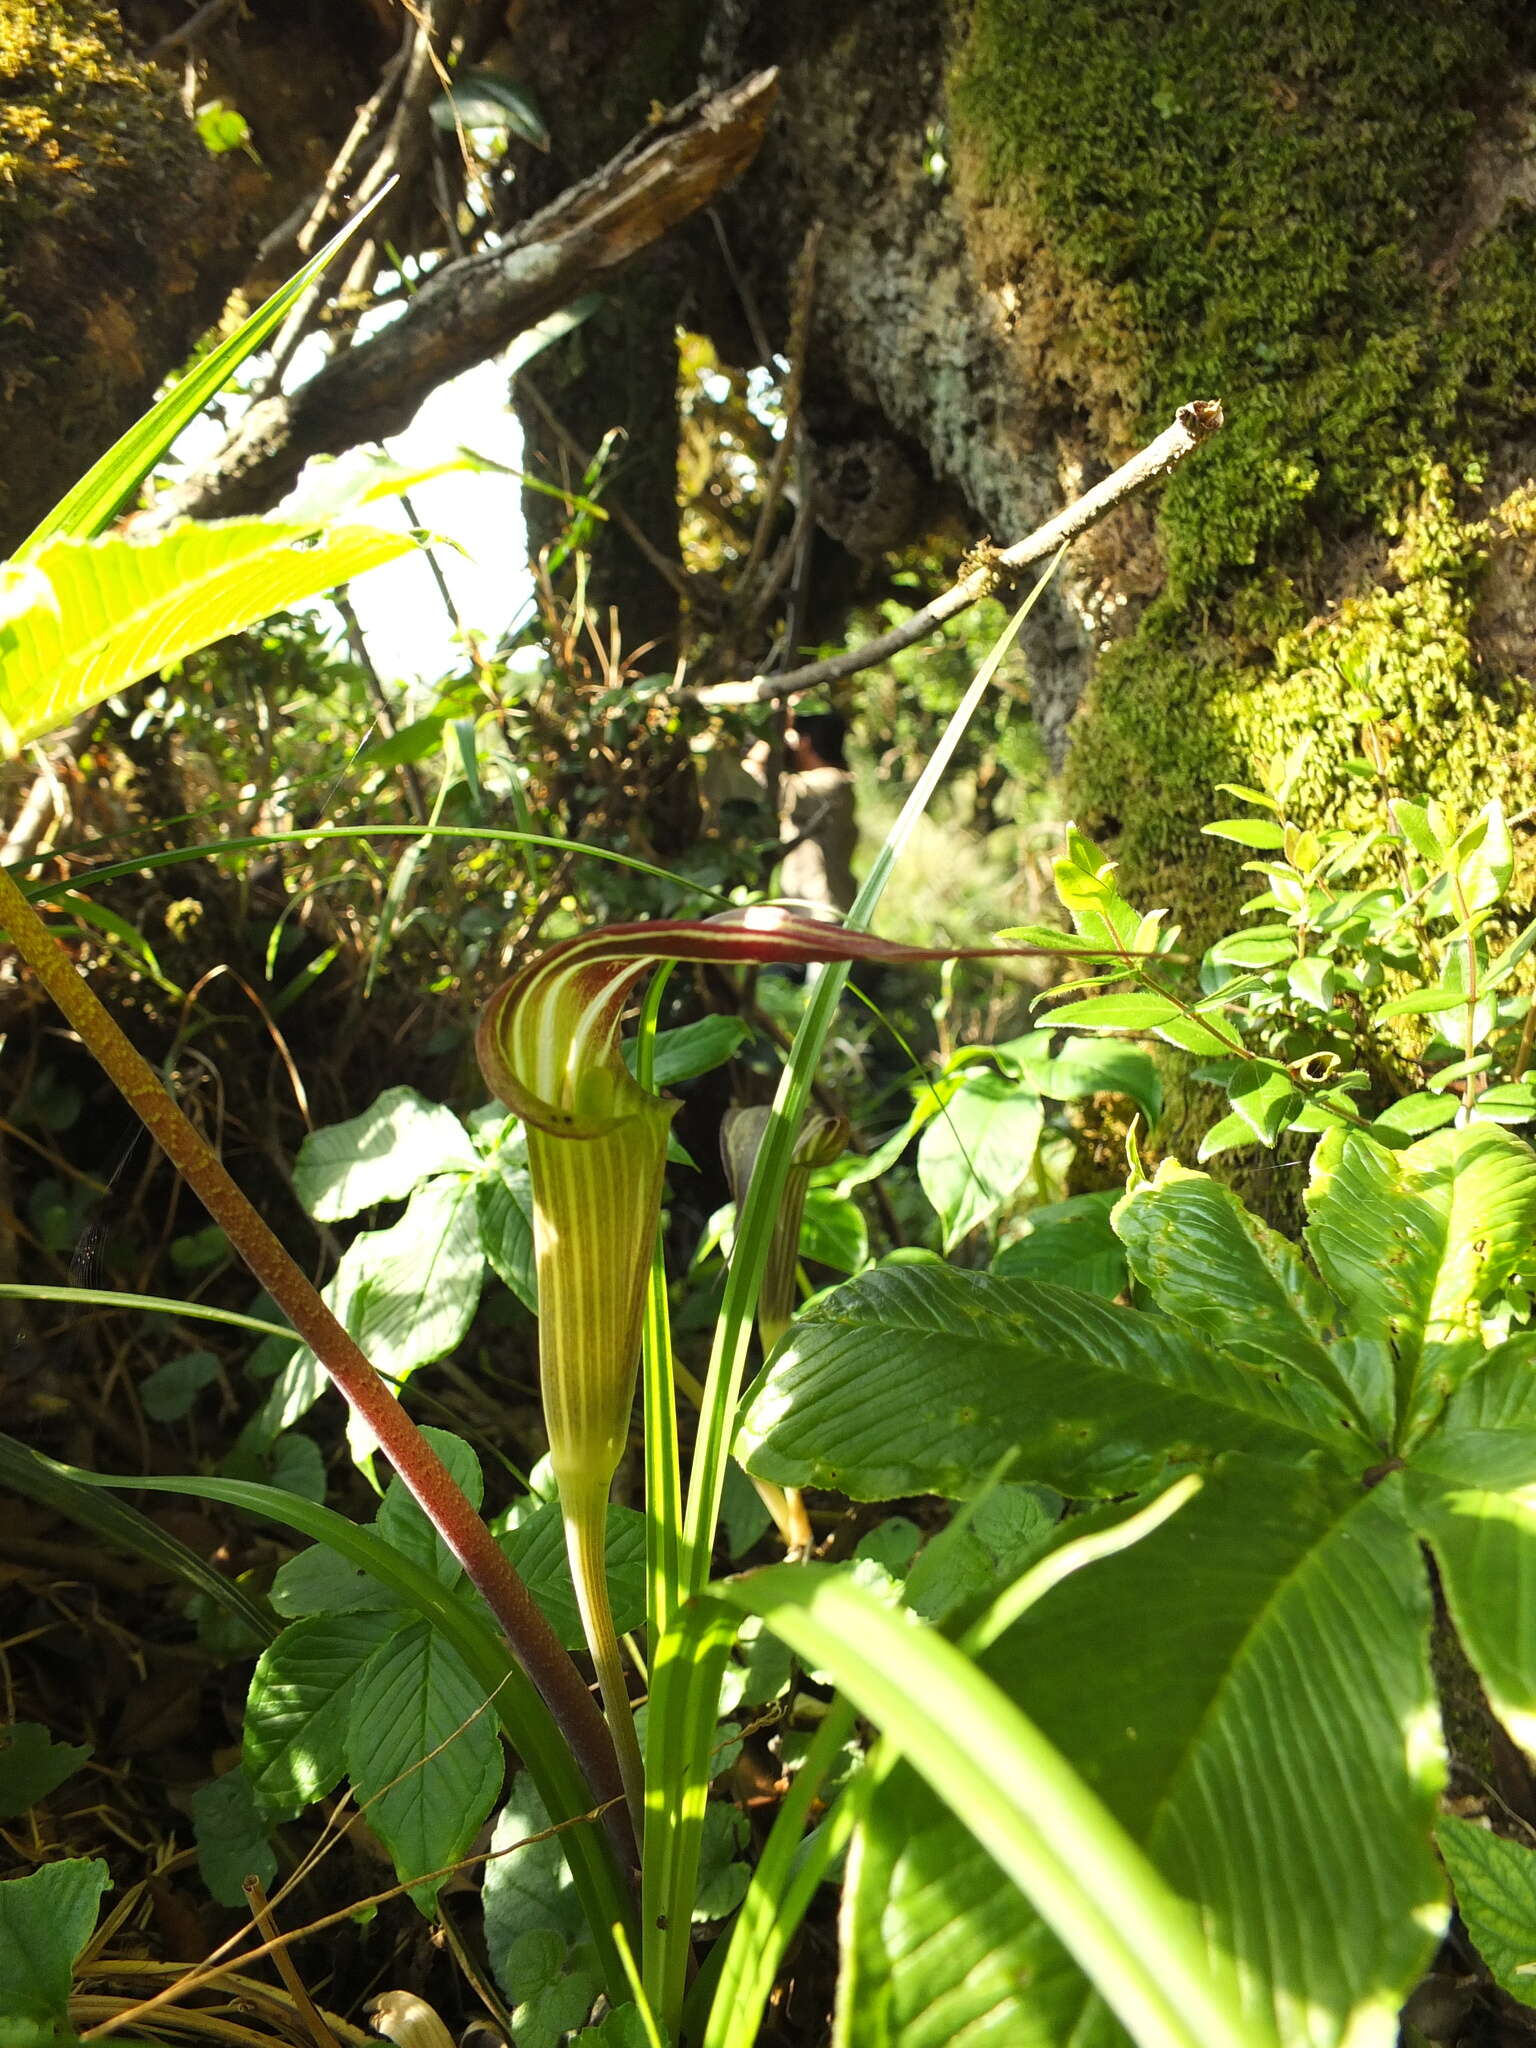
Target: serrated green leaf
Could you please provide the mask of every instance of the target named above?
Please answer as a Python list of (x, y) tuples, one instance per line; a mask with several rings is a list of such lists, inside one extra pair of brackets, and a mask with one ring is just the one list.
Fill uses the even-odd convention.
[(1235, 1360), (1264, 1371), (1300, 1375), (1353, 1410), (1354, 1397), (1329, 1351), (1327, 1339), (1338, 1308), (1293, 1245), (1248, 1212), (1229, 1187), (1168, 1161), (1118, 1203), (1112, 1222), (1136, 1277), (1149, 1291), (1163, 1314)]
[[(735, 1055), (753, 1035), (752, 1026), (738, 1016), (710, 1015), (690, 1023), (658, 1032), (654, 1043), (651, 1085), (657, 1092), (710, 1072)], [(626, 1065), (634, 1072), (636, 1042), (629, 1038), (622, 1047)]]
[(38, 2026), (35, 2043), (68, 2042), (74, 2037), (67, 2016), (73, 1965), (95, 1927), (101, 1895), (113, 1886), (105, 1861), (94, 1859), (62, 1859), (0, 1884), (0, 2015), (14, 2024), (33, 2022)]
[(381, 1612), (317, 1614), (291, 1624), (263, 1653), (253, 1674), (244, 1716), (243, 1765), (257, 1809), (270, 1821), (288, 1820), (335, 1788), (346, 1768), (346, 1731), (355, 1681), (361, 1668), (386, 1639), (406, 1621), (400, 1609)]
[(1454, 1887), (1457, 1905), (1472, 1941), (1496, 1982), (1505, 1992), (1528, 2006), (1536, 2004), (1536, 1852), (1522, 1843), (1496, 1835), (1487, 1827), (1446, 1815), (1438, 1823), (1435, 1836)]
[(1217, 964), (1245, 968), (1261, 968), (1292, 959), (1296, 952), (1297, 941), (1294, 932), (1285, 925), (1266, 925), (1228, 936), (1208, 949), (1206, 958)]
[(1452, 1389), (1485, 1354), (1480, 1312), (1526, 1257), (1536, 1226), (1536, 1153), (1497, 1125), (1438, 1131), (1403, 1151), (1390, 1151), (1355, 1132), (1327, 1132), (1318, 1146), (1307, 1196), (1307, 1246), (1325, 1281), (1345, 1307), (1353, 1356), (1349, 1377), (1374, 1415), (1390, 1400), (1394, 1448), (1411, 1445), (1435, 1417)]
[(1252, 1128), (1245, 1119), (1234, 1114), (1229, 1114), (1221, 1119), (1206, 1132), (1198, 1148), (1198, 1159), (1203, 1164), (1206, 1160), (1232, 1150), (1254, 1145), (1256, 1141)]
[(475, 1182), (476, 1213), (482, 1249), (496, 1275), (532, 1313), (538, 1314), (537, 1281), (534, 1245), (532, 1176), (527, 1163), (526, 1146), (520, 1128), (513, 1139), (496, 1146)]
[(918, 1147), (918, 1178), (941, 1223), (946, 1251), (994, 1215), (1009, 1200), (1031, 1173), (1043, 1124), (1043, 1104), (1032, 1088), (989, 1070), (969, 1073), (942, 1113), (927, 1124)]
[[(400, 1552), (434, 1573), (441, 1583), (452, 1589), (463, 1579), (462, 1567), (397, 1474), (388, 1485), (374, 1521), (375, 1530)], [(478, 1511), (484, 1498), (484, 1481), (479, 1459), (473, 1449), (456, 1434), (428, 1426), (421, 1431), (473, 1508)]]
[(1399, 834), (1432, 869), (1438, 869), (1444, 861), (1446, 852), (1427, 808), (1401, 799), (1394, 799), (1390, 805), (1390, 813)]
[(1058, 897), (1071, 917), (1075, 930), (1083, 940), (1116, 956), (1133, 949), (1140, 918), (1113, 885), (1114, 866), (1074, 827), (1068, 826), (1066, 855), (1054, 863), (1054, 878)]
[(1492, 1087), (1477, 1096), (1472, 1106), (1474, 1116), (1503, 1124), (1520, 1124), (1536, 1117), (1536, 1083), (1528, 1080)]
[(434, 1876), (463, 1856), (491, 1809), (502, 1784), (503, 1758), (496, 1716), (486, 1709), (486, 1696), (457, 1654), (426, 1622), (407, 1622), (377, 1648), (355, 1677), (346, 1740), (347, 1774), (369, 1822), (388, 1847), (402, 1882), (423, 1879), (410, 1894), (424, 1915), (431, 1915), (442, 1879)]
[(922, 1491), (960, 1498), (982, 1486), (1004, 1449), (1019, 1451), (1011, 1473), (1081, 1497), (1137, 1490), (1160, 1470), (1173, 1444), (1191, 1453), (1238, 1443), (1284, 1459), (1328, 1446), (1348, 1453), (1349, 1437), (1325, 1397), (1303, 1384), (1283, 1388), (1159, 1320), (1050, 1286), (931, 1265), (878, 1267), (804, 1307), (746, 1399), (736, 1449), (751, 1472), (784, 1485), (832, 1487), (861, 1499), (890, 1499)]
[[(572, 1650), (584, 1647), (585, 1639), (570, 1577), (564, 1525), (557, 1501), (540, 1503), (499, 1536), (500, 1543), (563, 1644)], [(610, 1503), (605, 1527), (606, 1567), (615, 1627), (619, 1635), (642, 1625), (645, 1619), (645, 1517), (633, 1510)]]
[(554, 2048), (569, 2027), (582, 2025), (604, 1985), (592, 1945), (557, 1839), (548, 1836), (549, 1816), (526, 1772), (518, 1772), (497, 1819), (483, 1881), (486, 1947), (495, 1979), (512, 2007), (516, 2039), (530, 2048)]
[(0, 640), (0, 752), (11, 755), (124, 687), (207, 644), (413, 550), (412, 536), (380, 528), (336, 525), (317, 535), (312, 525), (253, 519), (174, 527), (147, 541), (113, 535), (93, 540), (49, 539), (28, 559), (28, 571), (47, 585), (27, 608), (10, 613)]
[(1392, 1104), (1374, 1120), (1373, 1127), (1401, 1132), (1413, 1137), (1423, 1136), (1455, 1120), (1459, 1107), (1458, 1099), (1448, 1094), (1419, 1091)]
[(1451, 1394), (1436, 1426), (1408, 1454), (1408, 1468), (1453, 1488), (1512, 1490), (1536, 1484), (1536, 1335), (1522, 1333), (1489, 1350)]
[(452, 1111), (403, 1086), (384, 1090), (367, 1110), (353, 1118), (309, 1133), (302, 1141), (294, 1170), (294, 1192), (309, 1214), (321, 1221), (343, 1220), (376, 1205), (405, 1198), (421, 1183), (439, 1173), (473, 1171), (479, 1162), (465, 1129)]
[(238, 1766), (199, 1788), (189, 1802), (197, 1848), (198, 1873), (213, 1899), (222, 1906), (237, 1907), (249, 1905), (243, 1887), (245, 1878), (254, 1876), (268, 1887), (276, 1874), (277, 1860), (245, 1770)]
[(140, 1384), (139, 1397), (145, 1412), (151, 1419), (164, 1422), (179, 1420), (190, 1412), (198, 1393), (219, 1377), (219, 1361), (213, 1353), (199, 1350), (184, 1354), (159, 1367)]
[[(344, 1254), (323, 1296), (378, 1370), (400, 1384), (419, 1368), (447, 1354), (464, 1338), (478, 1305), (485, 1264), (471, 1178), (445, 1174), (417, 1189), (400, 1220), (387, 1230), (360, 1233)], [(292, 1358), (274, 1392), (295, 1382), (316, 1398), (323, 1387), (312, 1351), (305, 1346)], [(310, 1401), (286, 1400), (277, 1414), (283, 1427), (292, 1423)], [(354, 1421), (350, 1439), (357, 1457), (373, 1447), (359, 1435)]]

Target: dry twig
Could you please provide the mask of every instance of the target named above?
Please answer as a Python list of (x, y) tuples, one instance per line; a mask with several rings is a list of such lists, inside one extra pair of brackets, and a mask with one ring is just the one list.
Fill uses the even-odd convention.
[(1001, 551), (994, 552), (898, 628), (836, 655), (794, 670), (702, 688), (687, 694), (709, 707), (747, 706), (796, 695), (884, 662), (918, 642), (1022, 570), (1079, 537), (1117, 504), (1150, 482), (1168, 474), (1224, 424), (1220, 401), (1201, 399), (1180, 408), (1171, 426), (1105, 479), (1026, 538)]

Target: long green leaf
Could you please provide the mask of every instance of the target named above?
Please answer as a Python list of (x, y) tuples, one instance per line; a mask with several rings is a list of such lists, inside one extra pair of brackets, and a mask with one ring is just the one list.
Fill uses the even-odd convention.
[(812, 1839), (801, 1841), (807, 1817), (838, 1751), (851, 1733), (855, 1717), (850, 1704), (838, 1699), (827, 1712), (777, 1814), (729, 1936), (722, 1967), (713, 1987), (702, 2048), (754, 2048), (759, 2039), (763, 2014), (785, 1954), (818, 1887), (845, 1845), (861, 1801), (845, 1793)]
[[(1236, 1458), (1220, 1463), (1195, 1501), (1124, 1554), (1071, 1577), (986, 1652), (984, 1668), (1087, 1780), (1180, 1896), (1194, 1901), (1210, 1953), (1235, 1962), (1248, 2023), (1298, 2048), (1390, 2048), (1399, 2004), (1431, 1953), (1445, 1914), (1443, 1886), (1427, 1840), (1444, 1767), (1428, 1658), (1429, 1593), (1396, 1477), (1367, 1492), (1348, 1477)], [(1119, 2038), (1081, 1978), (1060, 1968), (1028, 1915), (1010, 1918), (988, 1903), (984, 1869), (963, 1833), (902, 1808), (896, 1786), (872, 1808), (868, 1829), (884, 1846), (893, 1889), (854, 1912), (879, 1910), (889, 1968), (860, 1940), (862, 2005), (911, 2017), (910, 2048), (934, 2048), (979, 1988), (1009, 1982), (995, 2040), (1098, 2048)], [(855, 2027), (849, 2048), (883, 2039)], [(901, 1846), (915, 1826), (922, 1840), (909, 1859)]]
[(181, 432), (276, 327), (389, 191), (391, 180), (297, 273), (181, 379), (93, 465), (22, 543), (18, 556), (30, 556), (55, 535), (86, 539), (102, 532)]
[[(498, 1716), (512, 1744), (534, 1778), (549, 1811), (562, 1821), (590, 1812), (586, 1785), (535, 1688), (481, 1615), (428, 1570), (409, 1559), (382, 1537), (319, 1505), (262, 1484), (195, 1475), (175, 1477), (117, 1477), (86, 1472), (46, 1461), (51, 1468), (85, 1487), (162, 1492), (218, 1501), (294, 1530), (330, 1547), (392, 1591), (452, 1644)], [(589, 1821), (562, 1829), (560, 1839), (602, 1955), (610, 1995), (619, 2001), (627, 1995), (627, 1983), (609, 1932), (615, 1924), (629, 1924), (633, 1908), (601, 1829)]]
[(990, 1679), (945, 1639), (913, 1625), (842, 1574), (813, 1567), (778, 1567), (714, 1588), (683, 1615), (680, 1628), (700, 1633), (712, 1628), (711, 1609), (757, 1614), (808, 1663), (828, 1673), (859, 1711), (873, 1721), (1047, 1920), (1142, 2048), (1266, 2048), (1273, 2038), (1262, 2018), (1241, 2016), (1228, 1967), (1202, 1943), (1194, 1919), (1059, 1751)]
[(1287, 1387), (1224, 1356), (1168, 1322), (1044, 1284), (926, 1265), (880, 1267), (820, 1297), (801, 1312), (745, 1401), (737, 1450), (752, 1473), (783, 1485), (831, 1487), (863, 1499), (887, 1499), (914, 1492), (964, 1496), (982, 1485), (1003, 1449), (1018, 1450), (1012, 1474), (1082, 1497), (1127, 1492), (1151, 1481), (1177, 1445), (1185, 1457), (1242, 1447), (1290, 1461), (1325, 1447), (1356, 1461), (1360, 1437), (1345, 1430), (1333, 1404), (1303, 1381)]
[(146, 541), (115, 535), (89, 540), (55, 538), (42, 543), (27, 559), (24, 603), (8, 610), (0, 643), (0, 749), (9, 754), (155, 670), (233, 632), (412, 550), (412, 536), (376, 527), (336, 525), (317, 533), (312, 523), (252, 519), (173, 527)]
[(239, 1620), (258, 1640), (271, 1639), (278, 1632), (269, 1611), (190, 1548), (133, 1507), (93, 1490), (71, 1471), (7, 1436), (0, 1435), (0, 1486), (54, 1510), (115, 1547), (174, 1574)]
[(531, 846), (623, 867), (720, 905), (729, 903), (719, 892), (677, 874), (608, 848), (517, 830), (485, 827), (393, 825), (312, 828), (279, 833), (237, 836), (184, 848), (167, 849), (74, 874), (68, 882), (50, 881), (31, 885), (25, 892), (31, 902), (42, 903), (66, 899), (86, 885), (95, 885), (161, 868), (284, 845), (320, 844), (330, 841), (442, 838)]

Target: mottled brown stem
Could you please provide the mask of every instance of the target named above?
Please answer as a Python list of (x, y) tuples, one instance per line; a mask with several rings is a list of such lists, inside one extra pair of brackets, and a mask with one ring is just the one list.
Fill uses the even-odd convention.
[(317, 1293), (144, 1059), (139, 1055), (40, 920), (8, 871), (0, 866), (0, 925), (85, 1045), (303, 1340), (311, 1347), (343, 1396), (372, 1431), (388, 1459), (483, 1598), (518, 1661), (537, 1688), (600, 1804), (621, 1797), (623, 1790), (612, 1738), (588, 1687), (524, 1584), (441, 1460), (355, 1342)]

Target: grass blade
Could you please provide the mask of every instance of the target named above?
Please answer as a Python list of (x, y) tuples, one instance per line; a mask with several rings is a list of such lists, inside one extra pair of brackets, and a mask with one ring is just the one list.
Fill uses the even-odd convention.
[(1268, 2027), (1240, 2011), (1235, 1984), (1213, 1973), (1190, 1907), (1174, 1893), (1085, 1782), (1016, 1706), (953, 1644), (887, 1607), (841, 1573), (812, 1566), (779, 1566), (714, 1588), (680, 1618), (675, 1655), (718, 1638), (720, 1610), (757, 1615), (807, 1663), (830, 1674), (849, 1700), (922, 1775), (1049, 1923), (1141, 2048), (1274, 2048)]
[(105, 453), (44, 518), (17, 550), (17, 558), (32, 556), (45, 541), (56, 536), (87, 538), (102, 533), (178, 435), (285, 317), (291, 307), (390, 190), (387, 184), (289, 281), (169, 391)]

